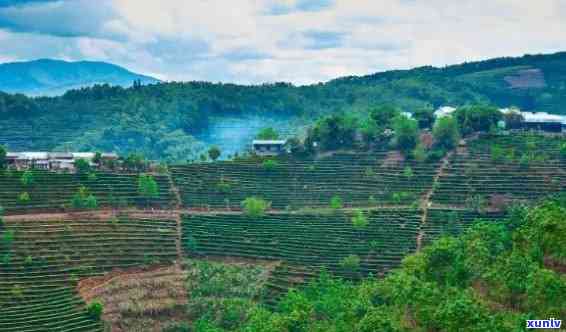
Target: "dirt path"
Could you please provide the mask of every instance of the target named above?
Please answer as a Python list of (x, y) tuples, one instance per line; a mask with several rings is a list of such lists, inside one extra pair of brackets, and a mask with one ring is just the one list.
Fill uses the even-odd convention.
[(416, 243), (417, 251), (420, 251), (422, 247), (422, 241), (424, 234), (424, 228), (427, 222), (429, 209), (432, 204), (431, 199), (436, 187), (439, 180), (441, 176), (445, 175), (445, 169), (449, 166), (451, 157), (454, 153), (454, 151), (449, 151), (442, 159), (434, 177), (430, 188), (425, 194), (421, 202), (421, 208), (423, 211), (421, 219), (420, 228), (419, 232), (417, 236)]

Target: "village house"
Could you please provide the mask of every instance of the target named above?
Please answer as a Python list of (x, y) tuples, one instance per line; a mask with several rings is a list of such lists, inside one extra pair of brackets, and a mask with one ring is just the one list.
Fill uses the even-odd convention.
[(286, 145), (286, 140), (253, 140), (252, 145), (252, 152), (260, 156), (275, 156), (287, 152), (285, 145)]
[[(93, 161), (97, 153), (91, 153), (51, 152), (8, 152), (6, 157), (9, 168), (13, 168), (18, 170), (27, 169), (54, 170), (60, 170), (75, 171), (75, 162), (80, 159), (84, 159), (92, 166), (97, 166)], [(118, 156), (113, 153), (104, 153), (100, 155), (103, 161), (108, 160), (117, 160)]]

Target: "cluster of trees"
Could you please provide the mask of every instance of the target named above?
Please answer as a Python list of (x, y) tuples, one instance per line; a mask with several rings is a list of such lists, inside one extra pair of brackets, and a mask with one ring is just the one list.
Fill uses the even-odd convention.
[[(374, 105), (393, 103), (397, 109), (415, 110), (420, 126), (430, 126), (431, 118), (427, 108), (449, 105), (464, 105), (470, 103), (495, 104), (501, 106), (516, 105), (521, 108), (563, 113), (566, 108), (563, 65), (566, 55), (562, 54), (491, 60), (441, 68), (424, 67), (405, 71), (393, 71), (360, 77), (347, 77), (322, 84), (298, 87), (283, 83), (248, 86), (200, 82), (155, 84), (146, 86), (138, 86), (127, 89), (102, 85), (70, 91), (59, 97), (29, 98), (25, 96), (0, 93), (0, 120), (3, 124), (3, 138), (7, 139), (11, 148), (15, 145), (26, 150), (54, 150), (65, 146), (70, 150), (89, 150), (114, 151), (123, 155), (133, 152), (140, 152), (153, 160), (184, 161), (198, 157), (204, 147), (194, 136), (207, 129), (213, 117), (247, 115), (299, 116), (309, 120), (331, 113), (361, 113)], [(543, 70), (546, 86), (535, 89), (511, 89), (503, 77), (517, 73), (519, 64)], [(42, 138), (23, 141), (17, 136)], [(367, 130), (373, 131), (370, 122)]]
[[(447, 151), (456, 147), (461, 137), (477, 132), (487, 132), (495, 130), (499, 121), (503, 119), (503, 114), (495, 107), (483, 105), (472, 105), (459, 108), (453, 115), (436, 119), (432, 108), (420, 108), (413, 112), (410, 116), (391, 106), (383, 106), (370, 109), (366, 117), (350, 114), (335, 114), (323, 117), (308, 129), (307, 135), (303, 142), (295, 138), (289, 140), (291, 152), (297, 156), (315, 153), (317, 151), (329, 151), (341, 149), (398, 149), (407, 157), (422, 161), (428, 158), (437, 159)], [(423, 130), (432, 131), (434, 145), (426, 144), (421, 137)]]
[[(566, 279), (562, 270), (566, 262), (566, 244), (563, 240), (566, 234), (566, 200), (561, 198), (544, 202), (533, 208), (516, 207), (504, 223), (478, 222), (460, 237), (443, 237), (422, 251), (406, 257), (400, 268), (383, 279), (368, 278), (359, 284), (335, 278), (324, 272), (304, 289), (290, 291), (279, 303), (275, 311), (259, 306), (251, 306), (245, 311), (238, 310), (239, 325), (222, 327), (205, 317), (195, 322), (192, 331), (203, 332), (241, 331), (252, 332), (291, 331), (295, 332), (326, 331), (355, 331), (359, 332), (388, 331), (517, 331), (523, 329), (527, 319), (542, 319), (566, 316)], [(355, 270), (359, 257), (353, 255), (344, 259), (342, 267)], [(365, 223), (363, 215), (357, 213), (351, 221), (363, 228)], [(167, 331), (185, 331), (179, 327)], [(226, 308), (226, 314), (233, 312)]]

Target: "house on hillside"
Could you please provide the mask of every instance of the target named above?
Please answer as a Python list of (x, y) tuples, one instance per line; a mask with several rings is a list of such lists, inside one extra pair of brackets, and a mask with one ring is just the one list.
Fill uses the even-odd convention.
[(439, 118), (450, 116), (457, 110), (457, 108), (449, 106), (443, 106), (434, 111), (434, 117), (438, 119)]
[(274, 156), (282, 154), (287, 152), (286, 147), (286, 140), (253, 140), (252, 145), (252, 152), (257, 155), (262, 156)]
[[(80, 153), (58, 152), (8, 152), (6, 156), (8, 167), (19, 170), (27, 169), (54, 170), (63, 170), (74, 171), (75, 167), (75, 162), (79, 159), (84, 159), (89, 162), (91, 166), (98, 166), (93, 161), (97, 153)], [(108, 160), (118, 160), (118, 155), (111, 153), (104, 153), (100, 155), (103, 161)]]
[(526, 130), (531, 130), (542, 131), (546, 132), (559, 133), (566, 132), (566, 116), (551, 114), (544, 112), (520, 112), (524, 119), (521, 123), (521, 129)]

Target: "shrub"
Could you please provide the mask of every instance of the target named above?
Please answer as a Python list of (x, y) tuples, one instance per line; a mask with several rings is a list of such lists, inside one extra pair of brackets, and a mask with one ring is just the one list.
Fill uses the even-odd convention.
[(279, 165), (279, 163), (275, 160), (269, 159), (264, 161), (263, 160), (262, 166), (265, 170), (270, 171), (275, 170)]
[(433, 134), (435, 141), (435, 145), (441, 148), (446, 149), (452, 149), (457, 146), (460, 136), (457, 123), (453, 118), (449, 117), (444, 117), (438, 119), (435, 124), (433, 130)]
[(31, 200), (30, 195), (26, 192), (22, 192), (18, 197), (18, 201), (20, 204), (27, 205)]
[(98, 207), (98, 203), (96, 197), (88, 192), (88, 188), (81, 186), (76, 194), (72, 198), (71, 202), (71, 206), (75, 209), (95, 209)]
[(221, 154), (221, 150), (218, 147), (214, 146), (208, 150), (208, 155), (211, 160), (215, 161), (219, 158)]
[(138, 181), (138, 193), (148, 206), (151, 200), (159, 197), (159, 189), (157, 183), (152, 175), (146, 174), (140, 174)]
[(216, 186), (218, 191), (225, 194), (230, 193), (232, 188), (231, 187), (230, 183), (226, 182), (223, 180), (221, 180)]
[(242, 203), (242, 207), (244, 208), (245, 214), (249, 217), (254, 218), (258, 218), (264, 216), (266, 211), (270, 208), (271, 203), (264, 200), (264, 199), (257, 197), (247, 197)]
[(87, 312), (90, 318), (94, 319), (95, 320), (100, 320), (101, 317), (103, 312), (103, 304), (100, 302), (95, 300), (88, 304), (87, 308)]
[(358, 255), (351, 254), (344, 258), (340, 261), (340, 265), (345, 271), (350, 272), (356, 272), (359, 270), (360, 264), (360, 259)]
[(393, 128), (395, 133), (395, 139), (397, 148), (406, 155), (415, 148), (418, 142), (418, 125), (417, 121), (408, 118), (404, 116), (397, 116), (394, 120), (393, 124)]
[(330, 207), (333, 209), (337, 210), (343, 208), (343, 203), (341, 197), (337, 195), (334, 195), (331, 199), (330, 203)]
[(407, 180), (411, 180), (413, 178), (414, 174), (412, 168), (409, 166), (407, 166), (404, 168), (403, 175)]
[(97, 209), (98, 205), (98, 204), (97, 200), (95, 196), (91, 194), (85, 200), (84, 205), (85, 203), (85, 208), (92, 210)]
[(279, 135), (275, 129), (270, 127), (268, 127), (260, 130), (260, 131), (256, 136), (257, 139), (264, 140), (274, 140), (278, 139)]
[(75, 162), (75, 168), (77, 172), (77, 173), (82, 174), (88, 173), (90, 170), (90, 165), (88, 161), (84, 159), (77, 159)]
[(34, 180), (34, 175), (32, 171), (28, 170), (26, 170), (22, 175), (20, 180), (23, 186), (27, 187), (33, 184), (35, 179)]
[(352, 218), (352, 224), (354, 228), (358, 230), (362, 230), (366, 228), (369, 224), (369, 223), (367, 218), (361, 210), (357, 210)]

